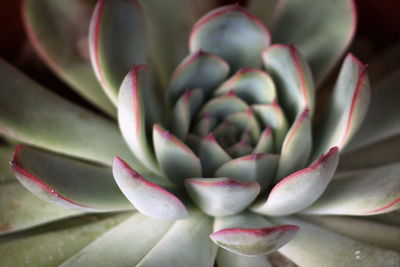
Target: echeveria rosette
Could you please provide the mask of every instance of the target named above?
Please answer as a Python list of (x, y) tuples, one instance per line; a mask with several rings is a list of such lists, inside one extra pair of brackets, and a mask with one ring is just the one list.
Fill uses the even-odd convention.
[[(37, 50), (54, 71), (84, 96), (110, 115), (114, 114), (112, 103), (117, 106), (119, 127), (109, 119), (68, 102), (44, 89), (5, 63), (0, 63), (0, 132), (10, 138), (11, 144), (2, 146), (0, 155), (3, 164), (11, 156), (13, 139), (25, 143), (15, 149), (12, 164), (13, 173), (24, 187), (14, 180), (8, 166), (1, 166), (0, 227), (4, 234), (44, 225), (39, 228), (3, 237), (0, 241), (0, 266), (89, 266), (191, 266), (272, 266), (265, 255), (278, 251), (301, 266), (396, 266), (400, 263), (399, 228), (394, 221), (398, 214), (400, 191), (398, 151), (382, 149), (398, 143), (398, 113), (395, 107), (385, 107), (385, 100), (390, 94), (394, 99), (393, 84), (399, 81), (399, 72), (395, 72), (376, 86), (382, 90), (371, 94), (365, 67), (351, 53), (345, 57), (329, 102), (321, 109), (316, 87), (346, 49), (354, 33), (355, 9), (352, 1), (334, 1), (286, 0), (275, 7), (266, 1), (251, 0), (248, 8), (270, 25), (267, 11), (274, 13), (276, 18), (270, 34), (264, 23), (247, 10), (236, 5), (217, 8), (200, 18), (189, 33), (191, 23), (199, 17), (194, 10), (211, 10), (212, 1), (170, 1), (168, 6), (162, 1), (99, 0), (94, 10), (88, 35), (90, 55), (81, 52), (87, 31), (78, 27), (76, 14), (83, 14), (91, 7), (77, 0), (67, 5), (64, 1), (27, 0), (24, 9), (27, 28)], [(101, 212), (94, 221), (85, 216), (85, 212)], [(168, 15), (177, 8), (188, 8), (182, 14)], [(305, 18), (308, 31), (304, 32), (298, 22)], [(49, 24), (47, 19), (60, 15), (56, 25)], [(385, 155), (378, 159), (370, 150)], [(57, 46), (63, 57), (57, 57)], [(349, 142), (349, 153), (343, 150)]]

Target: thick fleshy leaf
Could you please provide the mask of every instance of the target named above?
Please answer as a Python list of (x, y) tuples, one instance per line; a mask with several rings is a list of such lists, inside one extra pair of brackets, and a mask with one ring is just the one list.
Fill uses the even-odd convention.
[(208, 113), (207, 113), (197, 122), (193, 128), (193, 133), (200, 137), (204, 137), (208, 135), (210, 133), (211, 129), (215, 127), (217, 122), (217, 120)]
[(304, 211), (305, 213), (318, 214), (362, 215), (371, 215), (389, 212), (400, 208), (400, 162), (371, 169), (345, 173), (334, 179), (327, 188), (325, 192), (311, 207)]
[[(89, 61), (88, 42), (87, 38), (90, 14), (92, 7), (84, 1), (76, 0), (66, 1), (38, 0), (29, 0), (24, 2), (23, 10), (23, 14), (25, 21), (25, 26), (29, 38), (33, 46), (40, 56), (54, 72), (80, 94), (94, 104), (111, 115), (117, 114), (115, 108), (105, 94), (97, 81), (91, 65)], [(57, 21), (57, 23), (49, 23), (49, 21)]]
[(145, 64), (146, 62), (147, 50), (144, 18), (140, 4), (138, 0), (126, 1), (100, 0), (97, 4), (91, 19), (90, 27), (89, 42), (90, 56), (93, 68), (98, 79), (103, 88), (112, 101), (116, 103), (120, 85), (124, 77), (129, 71), (132, 65)]
[(208, 236), (212, 231), (211, 218), (197, 213), (188, 219), (176, 222), (165, 235), (136, 266), (139, 267), (149, 266), (182, 267), (192, 266), (207, 267), (213, 265), (217, 249)]
[(260, 191), (260, 185), (256, 182), (240, 183), (228, 178), (193, 178), (185, 180), (186, 189), (193, 201), (206, 213), (212, 216), (223, 216), (235, 214), (243, 210), (256, 198)]
[(317, 84), (321, 83), (325, 77), (338, 61), (352, 40), (356, 26), (356, 10), (353, 0), (334, 1), (332, 0), (324, 1), (302, 0), (279, 1), (277, 8), (274, 12), (275, 17), (272, 30), (272, 35), (274, 42), (290, 44), (294, 44), (298, 48), (308, 61), (312, 70)]
[(278, 181), (286, 176), (299, 169), (305, 166), (310, 156), (312, 147), (312, 141), (311, 116), (307, 108), (301, 113), (297, 117), (295, 121), (289, 130), (287, 134), (283, 143), (280, 155), (279, 163), (276, 180)]
[(211, 116), (215, 118), (219, 121), (221, 121), (227, 116), (236, 112), (240, 112), (247, 111), (249, 107), (243, 100), (236, 96), (235, 91), (230, 91), (229, 93), (212, 99), (206, 103), (199, 113), (198, 118), (206, 115)]
[(335, 171), (338, 163), (339, 157), (338, 148), (332, 148), (327, 154), (323, 155), (309, 167), (298, 171), (285, 178), (275, 185), (269, 195), (267, 200), (252, 207), (253, 211), (267, 215), (275, 216), (279, 216), (291, 214), (297, 212), (306, 208), (319, 198), (323, 194)]
[(232, 90), (238, 96), (249, 104), (269, 104), (276, 100), (276, 89), (274, 84), (270, 76), (266, 73), (258, 69), (246, 68), (242, 68), (234, 75), (222, 84), (215, 92), (217, 96), (228, 93)]
[[(147, 22), (146, 24), (148, 33), (149, 43), (151, 51), (151, 59), (154, 65), (157, 69), (157, 73), (161, 76), (163, 89), (167, 86), (168, 80), (173, 71), (182, 59), (189, 53), (187, 45), (187, 38), (190, 33), (191, 27), (199, 17), (216, 6), (216, 2), (212, 0), (194, 0), (190, 1), (184, 0), (171, 0), (167, 1), (161, 0), (141, 0)], [(175, 12), (180, 9), (183, 12)]]
[(208, 52), (218, 55), (227, 61), (234, 71), (244, 67), (259, 67), (261, 63), (260, 54), (270, 43), (270, 36), (268, 31), (261, 21), (246, 10), (237, 5), (232, 5), (215, 9), (202, 17), (194, 26), (189, 39), (190, 51), (193, 52), (201, 49)]
[(71, 208), (86, 211), (105, 211), (126, 210), (131, 208), (130, 204), (122, 194), (112, 177), (112, 173), (110, 167), (102, 167), (88, 163), (45, 152), (31, 148), (22, 146), (17, 146), (12, 163), (12, 168), (17, 179), (30, 191), (44, 200), (66, 208)]
[(146, 66), (142, 65), (140, 66), (134, 66), (124, 79), (121, 86), (118, 97), (118, 120), (123, 137), (137, 159), (150, 170), (160, 176), (160, 172), (156, 163), (155, 157), (146, 134), (146, 117), (145, 102), (146, 80), (148, 77), (148, 70)]
[(400, 135), (369, 145), (341, 155), (341, 160), (339, 164), (338, 171), (359, 169), (375, 167), (392, 163), (400, 162)]
[(267, 256), (261, 255), (263, 256), (254, 256), (252, 257), (244, 256), (234, 253), (230, 252), (227, 250), (223, 249), (219, 249), (218, 252), (216, 261), (219, 267), (241, 267), (245, 266), (258, 267), (272, 267), (271, 263), (268, 261)]
[(153, 130), (153, 141), (157, 159), (161, 169), (166, 176), (173, 182), (178, 185), (182, 185), (184, 179), (192, 177), (198, 177), (202, 175), (202, 168), (200, 160), (193, 152), (192, 150), (176, 137), (167, 131), (163, 129), (158, 125), (154, 125)]
[(292, 120), (307, 107), (310, 111), (311, 115), (313, 114), (315, 93), (314, 92), (314, 86), (311, 72), (306, 61), (294, 46), (288, 46), (280, 44), (276, 44), (271, 46), (262, 53), (262, 56), (266, 70), (271, 74), (278, 87), (279, 97), (280, 101), (290, 120)]
[(254, 142), (256, 142), (259, 138), (261, 131), (257, 120), (253, 113), (252, 109), (248, 109), (247, 111), (237, 112), (226, 117), (225, 121), (231, 124), (242, 132), (248, 132), (250, 139)]
[(203, 172), (203, 175), (207, 177), (213, 177), (216, 169), (226, 162), (232, 159), (227, 153), (217, 142), (212, 134), (208, 134), (205, 138), (198, 140), (196, 139), (193, 146), (196, 155), (200, 158)]
[(398, 103), (400, 96), (398, 86), (400, 83), (400, 70), (397, 71), (373, 87), (371, 91), (371, 101), (364, 121), (352, 140), (346, 148), (349, 152), (400, 134), (400, 111)]
[(32, 81), (12, 67), (0, 60), (0, 132), (22, 142), (48, 149), (64, 154), (70, 155), (110, 165), (114, 156), (118, 154), (127, 158), (133, 164), (131, 153), (125, 144), (116, 125), (97, 115), (73, 104), (51, 93)]
[(262, 132), (258, 141), (253, 151), (253, 153), (270, 153), (274, 151), (274, 145), (272, 133), (272, 128), (270, 127), (266, 127), (263, 132)]
[(281, 147), (282, 145), (288, 130), (288, 124), (287, 120), (283, 111), (276, 101), (270, 104), (260, 105), (253, 105), (252, 107), (255, 113), (259, 119), (262, 123), (264, 127), (271, 127), (273, 131), (274, 143), (274, 151), (278, 153), (281, 151)]
[(49, 225), (44, 228), (45, 232), (38, 231), (37, 233), (29, 236), (25, 235), (19, 238), (0, 243), (0, 266), (24, 266), (28, 267), (33, 266), (49, 267), (58, 266), (63, 262), (86, 246), (104, 232), (127, 218), (127, 214), (115, 215), (107, 218), (99, 218), (92, 216), (75, 218), (64, 223), (57, 223), (57, 225)]
[(19, 183), (14, 178), (15, 182), (13, 183), (4, 184), (0, 185), (0, 234), (13, 232), (22, 230), (57, 220), (73, 216), (81, 213), (80, 211), (62, 208), (58, 206), (40, 199), (26, 189)]
[(191, 125), (191, 121), (203, 102), (203, 94), (201, 89), (195, 89), (191, 90), (187, 90), (176, 103), (172, 111), (170, 122), (170, 128), (172, 133), (181, 140), (186, 140), (187, 135), (189, 131)]
[(245, 142), (244, 141), (240, 141), (227, 148), (226, 150), (231, 157), (233, 158), (237, 158), (242, 157), (251, 153), (253, 149), (253, 147), (249, 145)]
[(175, 220), (184, 218), (188, 216), (188, 213), (184, 205), (176, 196), (159, 186), (146, 180), (136, 172), (125, 162), (116, 156), (113, 167), (114, 178), (121, 190), (137, 210), (148, 216), (159, 219), (168, 220)]
[(16, 182), (15, 177), (13, 173), (9, 163), (12, 158), (15, 149), (13, 145), (0, 144), (0, 186), (3, 184), (12, 183)]
[[(105, 266), (131, 266), (135, 265), (152, 249), (168, 230), (172, 224), (171, 222), (156, 220), (139, 213), (137, 213), (130, 218), (106, 232), (60, 266), (64, 267), (71, 266), (75, 267), (82, 266)], [(137, 242), (141, 243), (133, 247)]]
[(258, 256), (272, 253), (290, 241), (296, 234), (299, 229), (296, 225), (284, 225), (274, 226), (266, 220), (254, 214), (246, 213), (228, 217), (217, 218), (214, 227), (216, 231), (210, 235), (211, 239), (218, 245), (227, 250), (240, 255), (249, 256)]
[(348, 238), (305, 222), (299, 219), (280, 217), (276, 217), (273, 221), (278, 223), (293, 224), (298, 225), (301, 229), (295, 237), (287, 244), (279, 250), (283, 254), (300, 266), (315, 267), (326, 266), (326, 267), (349, 266), (361, 267), (368, 266), (397, 266), (400, 261), (400, 254), (396, 252), (369, 245), (365, 243)]
[(198, 88), (202, 89), (206, 98), (210, 96), (213, 90), (215, 90), (225, 79), (229, 72), (229, 65), (222, 59), (212, 54), (200, 50), (196, 51), (184, 59), (182, 63), (176, 69), (171, 79), (170, 84), (167, 90), (167, 98), (170, 104), (174, 104), (186, 90), (187, 89), (191, 89)]
[(331, 99), (321, 119), (321, 122), (316, 132), (316, 141), (313, 158), (317, 157), (322, 153), (331, 147), (337, 146), (341, 149), (345, 146), (359, 128), (366, 114), (370, 99), (370, 87), (365, 67), (353, 55), (349, 54), (346, 58), (341, 68), (340, 73), (335, 85)]
[(261, 191), (267, 188), (271, 181), (276, 169), (278, 161), (279, 156), (272, 154), (251, 154), (243, 157), (231, 160), (224, 164), (216, 170), (215, 175), (217, 177), (230, 177), (235, 179), (235, 181), (242, 182), (251, 182), (255, 181), (260, 185)]
[(347, 236), (353, 239), (359, 240), (379, 247), (394, 250), (400, 250), (400, 227), (382, 223), (372, 222), (364, 218), (364, 219), (345, 216), (306, 216), (305, 220), (309, 221), (331, 231)]

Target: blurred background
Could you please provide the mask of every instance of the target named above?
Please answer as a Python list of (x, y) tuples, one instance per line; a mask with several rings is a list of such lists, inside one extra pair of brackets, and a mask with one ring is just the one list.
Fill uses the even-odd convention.
[[(77, 95), (71, 90), (67, 90), (67, 86), (55, 76), (51, 72), (37, 57), (33, 49), (27, 41), (27, 38), (23, 28), (23, 24), (21, 14), (21, 6), (22, 0), (2, 0), (2, 7), (0, 10), (0, 21), (2, 37), (0, 43), (0, 56), (14, 65), (21, 69), (31, 77), (47, 87), (66, 97), (85, 105), (90, 106), (87, 102)], [(356, 0), (358, 12), (358, 25), (355, 39), (350, 49), (362, 62), (368, 64), (376, 55), (381, 53), (394, 44), (400, 41), (400, 0)], [(236, 3), (245, 4), (246, 0), (233, 1), (231, 0), (216, 0), (221, 5)]]

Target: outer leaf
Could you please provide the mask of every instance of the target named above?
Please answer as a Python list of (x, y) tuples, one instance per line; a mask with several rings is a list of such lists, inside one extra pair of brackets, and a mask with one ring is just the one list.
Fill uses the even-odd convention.
[[(157, 243), (168, 230), (172, 223), (170, 222), (155, 220), (136, 212), (135, 215), (118, 225), (108, 231), (84, 248), (78, 253), (69, 259), (61, 265), (62, 267), (71, 266), (102, 266), (106, 267), (111, 265), (118, 266), (131, 266), (137, 264)], [(134, 247), (132, 245), (139, 241), (141, 244)]]
[(278, 249), (284, 245), (295, 236), (299, 228), (293, 225), (287, 225), (273, 226), (266, 220), (256, 215), (244, 213), (234, 216), (218, 218), (215, 223), (214, 227), (217, 231), (210, 236), (213, 241), (218, 245), (230, 251), (240, 255), (249, 256), (256, 256), (268, 254)]
[(107, 167), (101, 167), (87, 163), (22, 146), (18, 146), (16, 150), (12, 164), (13, 171), (18, 180), (30, 191), (44, 200), (66, 208), (72, 208), (85, 211), (106, 211), (125, 210), (130, 208), (129, 202), (124, 197), (113, 180), (111, 170)]
[(273, 22), (274, 16), (275, 12), (276, 14), (276, 9), (281, 0), (267, 0), (269, 1), (261, 0), (250, 0), (247, 5), (248, 8), (254, 15), (262, 20), (268, 28), (271, 28)]
[(167, 95), (170, 104), (174, 104), (185, 91), (187, 89), (191, 89), (198, 88), (202, 89), (206, 98), (210, 96), (212, 92), (218, 85), (224, 81), (229, 72), (229, 65), (221, 58), (212, 54), (199, 50), (186, 57), (175, 71), (172, 77), (168, 88)]
[(397, 71), (372, 88), (371, 97), (371, 103), (366, 115), (365, 120), (357, 133), (349, 144), (348, 151), (353, 151), (359, 148), (361, 148), (400, 134), (400, 122), (398, 101), (400, 94), (397, 86), (400, 84), (400, 70)]
[(144, 25), (144, 19), (141, 7), (138, 0), (128, 0), (117, 1), (109, 0), (100, 0), (97, 4), (91, 19), (89, 39), (90, 57), (96, 75), (104, 90), (113, 102), (117, 103), (118, 90), (124, 77), (133, 64), (145, 64), (147, 52)]
[(142, 213), (154, 218), (166, 220), (175, 220), (184, 218), (188, 216), (187, 210), (182, 202), (175, 196), (166, 190), (146, 180), (127, 165), (127, 163), (117, 157), (114, 162), (113, 169), (114, 178), (121, 190), (133, 205)]
[(286, 215), (297, 212), (309, 206), (321, 196), (329, 183), (336, 169), (339, 158), (338, 148), (333, 148), (325, 155), (323, 155), (309, 167), (298, 171), (285, 178), (275, 185), (270, 193), (266, 202), (254, 206), (252, 210), (266, 215), (279, 216)]
[[(209, 10), (215, 7), (215, 1), (209, 0), (194, 0), (190, 1), (182, 0), (171, 0), (167, 1), (161, 0), (140, 0), (143, 6), (146, 19), (146, 23), (151, 51), (151, 59), (162, 79), (164, 88), (165, 88), (172, 72), (183, 58), (189, 53), (187, 45), (187, 38), (190, 32), (190, 28), (200, 16)], [(180, 9), (183, 12), (175, 12)]]
[(148, 70), (146, 66), (140, 65), (142, 66), (134, 66), (122, 83), (118, 97), (118, 120), (123, 137), (134, 154), (148, 169), (157, 174), (160, 175), (159, 167), (158, 167), (146, 133), (146, 124), (145, 95), (144, 91), (147, 89), (145, 82), (148, 74)]
[(267, 188), (272, 179), (272, 177), (275, 173), (278, 161), (279, 156), (271, 154), (253, 154), (228, 161), (216, 170), (215, 177), (231, 177), (240, 182), (250, 182), (254, 181), (261, 185), (261, 191)]
[(193, 152), (190, 148), (177, 138), (157, 125), (154, 125), (153, 130), (153, 137), (156, 156), (161, 169), (171, 181), (180, 186), (182, 185), (184, 179), (192, 177), (198, 177), (202, 175), (202, 168), (200, 160)]
[(357, 267), (372, 266), (397, 266), (400, 262), (400, 254), (392, 251), (383, 249), (360, 242), (334, 233), (305, 222), (299, 219), (281, 217), (273, 220), (279, 223), (294, 224), (298, 225), (301, 229), (295, 237), (286, 245), (280, 249), (281, 253), (288, 257), (297, 264), (301, 266), (317, 267), (324, 266), (328, 267), (345, 266), (353, 266)]
[(306, 164), (310, 156), (311, 151), (312, 147), (311, 124), (311, 120), (308, 108), (301, 113), (297, 117), (295, 121), (289, 130), (286, 136), (282, 146), (276, 180), (278, 181), (284, 177), (301, 168)]
[[(211, 241), (208, 236), (212, 230), (211, 219), (205, 215), (196, 214), (188, 219), (182, 221), (176, 222), (158, 244), (152, 248), (148, 254), (139, 262), (138, 267), (150, 266), (181, 267), (194, 266), (205, 267), (213, 265), (216, 252), (216, 246)], [(189, 251), (194, 253), (186, 253)]]
[(281, 103), (284, 107), (290, 120), (292, 120), (302, 111), (308, 107), (312, 116), (314, 108), (314, 85), (310, 69), (306, 61), (294, 46), (288, 46), (280, 44), (276, 44), (271, 46), (262, 53), (262, 56), (266, 70), (271, 74), (277, 84), (280, 100), (281, 98)]
[(243, 210), (256, 198), (260, 191), (260, 186), (257, 182), (239, 183), (229, 178), (193, 178), (185, 180), (185, 185), (188, 192), (193, 201), (206, 213), (212, 216), (225, 216), (235, 214)]
[(8, 233), (25, 229), (60, 219), (76, 215), (81, 213), (80, 211), (62, 208), (53, 204), (40, 199), (30, 192), (17, 182), (0, 185), (0, 233)]
[(216, 90), (214, 94), (218, 96), (224, 94), (229, 93), (232, 89), (236, 94), (238, 96), (249, 104), (267, 104), (271, 103), (276, 100), (276, 89), (274, 84), (270, 76), (266, 73), (258, 69), (246, 68), (242, 68), (226, 81)]
[(0, 186), (3, 184), (12, 183), (16, 182), (15, 177), (10, 167), (9, 163), (12, 158), (14, 151), (14, 146), (4, 144), (0, 144)]
[(279, 4), (274, 12), (275, 18), (272, 33), (274, 42), (290, 44), (294, 44), (301, 52), (310, 64), (313, 73), (317, 84), (320, 84), (331, 69), (338, 61), (352, 40), (356, 27), (356, 10), (353, 0), (334, 1), (334, 0), (323, 1), (303, 0), (282, 0)]
[[(97, 81), (89, 61), (87, 37), (88, 32), (91, 7), (83, 1), (77, 0), (66, 1), (58, 0), (54, 1), (44, 0), (29, 0), (24, 2), (23, 11), (27, 33), (30, 40), (39, 55), (56, 74), (84, 97), (106, 112), (111, 115), (116, 115), (116, 110), (101, 88)], [(49, 21), (57, 21), (57, 23), (49, 23)]]
[(83, 248), (88, 244), (97, 238), (101, 234), (120, 222), (128, 216), (124, 214), (101, 219), (91, 216), (88, 218), (81, 218), (73, 220), (73, 222), (66, 223), (66, 229), (54, 229), (44, 233), (40, 233), (4, 242), (0, 244), (0, 266), (24, 266), (28, 267), (33, 265), (47, 267), (59, 266), (63, 262)]
[(358, 240), (383, 248), (400, 251), (400, 228), (396, 226), (387, 224), (368, 221), (367, 218), (363, 219), (344, 216), (307, 216), (307, 220), (324, 228), (349, 237)]
[(20, 141), (62, 153), (87, 159), (106, 164), (111, 164), (113, 157), (118, 154), (127, 158), (132, 158), (116, 126), (100, 116), (74, 105), (59, 97), (47, 91), (2, 61), (0, 61), (0, 132)]
[(396, 163), (372, 169), (368, 169), (361, 171), (345, 173), (333, 180), (321, 198), (305, 211), (306, 213), (317, 214), (334, 214), (357, 215), (371, 215), (389, 212), (400, 208), (400, 163)]
[(272, 267), (271, 263), (268, 260), (266, 256), (262, 255), (263, 256), (248, 257), (236, 254), (224, 249), (219, 249), (218, 252), (217, 256), (217, 260), (216, 260), (219, 267), (241, 267), (245, 266), (260, 267)]
[(321, 119), (321, 124), (319, 129), (317, 129), (316, 142), (313, 158), (315, 158), (332, 146), (337, 146), (341, 149), (345, 146), (359, 128), (366, 114), (370, 98), (370, 87), (365, 68), (353, 55), (349, 54), (344, 61), (329, 104), (324, 114)]
[(270, 44), (270, 36), (268, 31), (263, 24), (263, 23), (246, 10), (237, 5), (232, 5), (219, 8), (212, 11), (201, 18), (194, 26), (189, 39), (190, 51), (193, 52), (201, 49), (219, 56), (227, 61), (234, 71), (244, 67), (260, 67), (260, 53)]

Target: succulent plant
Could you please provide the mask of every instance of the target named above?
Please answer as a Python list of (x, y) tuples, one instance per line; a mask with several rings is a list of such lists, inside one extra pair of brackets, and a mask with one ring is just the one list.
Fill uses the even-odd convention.
[[(354, 35), (356, 16), (354, 3), (348, 0), (338, 1), (287, 0), (282, 2), (251, 0), (246, 9), (237, 5), (216, 7), (213, 1), (99, 0), (93, 12), (89, 2), (77, 0), (26, 0), (24, 6), (25, 24), (30, 40), (41, 57), (57, 75), (96, 107), (91, 109), (77, 105), (47, 90), (4, 62), (0, 62), (0, 131), (6, 140), (1, 147), (0, 222), (0, 266), (215, 266), (269, 266), (282, 264), (282, 254), (300, 266), (400, 266), (400, 234), (399, 221), (400, 179), (398, 91), (394, 85), (400, 83), (400, 71), (385, 75), (384, 63), (399, 53), (395, 50), (380, 60), (380, 75), (372, 76), (376, 87), (371, 91), (365, 67), (351, 53), (345, 57), (335, 84), (327, 100), (323, 82), (346, 50)], [(5, 164), (13, 153), (12, 170)]]

